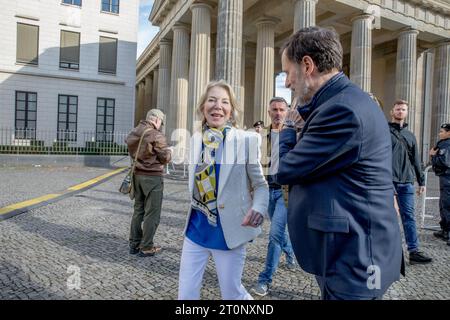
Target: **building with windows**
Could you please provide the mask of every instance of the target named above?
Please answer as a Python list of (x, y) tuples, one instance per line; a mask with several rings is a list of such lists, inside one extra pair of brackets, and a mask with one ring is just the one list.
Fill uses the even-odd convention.
[(148, 17), (152, 24), (160, 27), (159, 33), (139, 57), (137, 65), (137, 95), (136, 116), (142, 115), (149, 107), (156, 106), (164, 111), (168, 116), (167, 124), (169, 133), (176, 128), (192, 129), (195, 121), (195, 108), (200, 95), (210, 79), (225, 79), (234, 87), (244, 112), (242, 124), (250, 127), (256, 120), (263, 120), (266, 124), (268, 103), (275, 91), (274, 79), (281, 71), (279, 49), (293, 32), (303, 27), (316, 25), (324, 27), (332, 27), (339, 33), (344, 51), (344, 72), (365, 91), (372, 93), (380, 100), (387, 119), (393, 103), (396, 99), (406, 100), (410, 103), (409, 127), (415, 133), (422, 148), (423, 159), (427, 160), (427, 152), (436, 141), (439, 124), (450, 121), (450, 0), (172, 0), (168, 1), (156, 0)]
[[(48, 145), (58, 141), (64, 141), (81, 146), (87, 141), (94, 142), (117, 142), (116, 132), (128, 132), (134, 123), (135, 77), (139, 0), (24, 0), (16, 1), (0, 0), (1, 9), (0, 17), (0, 129), (8, 130), (8, 140), (19, 143), (23, 140), (39, 140)], [(39, 136), (45, 130), (45, 135)]]

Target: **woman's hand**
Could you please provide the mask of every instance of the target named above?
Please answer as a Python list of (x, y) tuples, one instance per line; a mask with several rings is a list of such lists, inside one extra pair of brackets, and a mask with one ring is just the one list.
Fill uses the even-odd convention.
[(260, 213), (252, 209), (249, 209), (249, 210), (244, 218), (244, 219), (241, 225), (244, 226), (254, 227), (254, 228), (258, 227), (263, 223), (264, 219), (263, 215)]

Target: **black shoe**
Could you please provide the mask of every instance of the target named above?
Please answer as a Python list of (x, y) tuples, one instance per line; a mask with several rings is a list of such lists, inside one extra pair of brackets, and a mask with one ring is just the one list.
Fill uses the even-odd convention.
[(421, 252), (419, 251), (414, 251), (416, 252), (411, 252), (409, 255), (409, 261), (411, 265), (414, 264), (426, 264), (431, 262), (432, 260), (432, 258), (428, 257)]
[(448, 232), (447, 233), (447, 237), (448, 241), (447, 239), (447, 245), (450, 246), (450, 231)]
[(445, 241), (448, 241), (449, 239), (449, 232), (443, 231), (445, 230), (439, 230), (441, 231), (437, 231), (433, 233), (434, 236)]
[(139, 253), (140, 251), (141, 250), (137, 247), (130, 247), (129, 250), (129, 254), (130, 254), (134, 255)]

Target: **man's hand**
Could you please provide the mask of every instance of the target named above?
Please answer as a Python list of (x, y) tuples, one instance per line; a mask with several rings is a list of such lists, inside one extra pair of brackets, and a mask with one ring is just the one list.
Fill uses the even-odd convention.
[(419, 188), (417, 190), (417, 195), (420, 195), (424, 193), (426, 189), (426, 187), (424, 186), (419, 186)]
[(241, 226), (247, 226), (256, 228), (262, 224), (264, 220), (264, 218), (262, 214), (252, 209), (249, 209), (249, 210), (244, 218), (243, 222), (242, 222)]
[(438, 150), (439, 149), (435, 149), (434, 148), (430, 149), (429, 153), (430, 157), (433, 156), (435, 156), (437, 154)]
[(286, 122), (291, 122), (294, 124), (294, 128), (297, 131), (301, 130), (303, 128), (304, 122), (297, 110), (298, 109), (294, 108), (288, 111), (286, 116), (284, 120)]
[(151, 117), (149, 120), (150, 123), (154, 125), (157, 130), (159, 130), (161, 126), (162, 122), (162, 120), (156, 117)]

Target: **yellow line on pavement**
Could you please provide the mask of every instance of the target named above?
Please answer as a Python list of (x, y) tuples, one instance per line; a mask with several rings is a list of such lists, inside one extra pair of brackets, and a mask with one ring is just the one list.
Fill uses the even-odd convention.
[(121, 171), (122, 171), (126, 168), (122, 168), (115, 170), (108, 173), (95, 178), (87, 181), (83, 183), (68, 188), (68, 190), (73, 191), (79, 190), (89, 186), (102, 180), (118, 173)]
[(20, 209), (26, 207), (45, 201), (58, 197), (61, 194), (49, 194), (40, 197), (25, 201), (11, 205), (1, 208), (0, 209), (0, 215), (2, 215), (10, 212), (14, 210)]
[(73, 186), (69, 188), (65, 191), (57, 194), (50, 194), (39, 197), (7, 206), (0, 209), (0, 215), (3, 215), (19, 209), (21, 209), (38, 204), (39, 203), (43, 202), (62, 196), (70, 191), (77, 191), (90, 186), (109, 177), (121, 172), (127, 168), (125, 167), (118, 169), (92, 179), (80, 184)]

